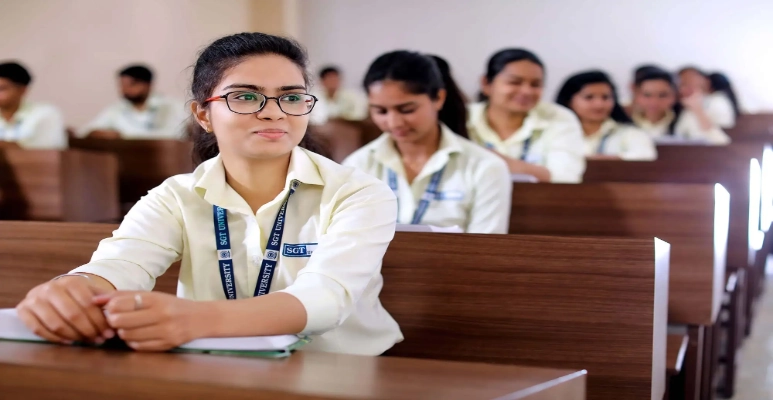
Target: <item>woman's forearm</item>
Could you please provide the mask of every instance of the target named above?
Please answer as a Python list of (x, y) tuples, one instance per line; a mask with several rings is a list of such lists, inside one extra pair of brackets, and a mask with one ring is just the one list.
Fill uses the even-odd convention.
[(277, 292), (262, 296), (239, 300), (227, 300), (202, 302), (199, 325), (199, 337), (272, 336), (270, 335), (296, 334), (304, 330), (307, 322), (306, 310), (301, 302), (293, 295), (281, 292)]
[(713, 122), (706, 112), (701, 108), (696, 108), (694, 112), (698, 120), (701, 131), (708, 131), (712, 129), (714, 125)]

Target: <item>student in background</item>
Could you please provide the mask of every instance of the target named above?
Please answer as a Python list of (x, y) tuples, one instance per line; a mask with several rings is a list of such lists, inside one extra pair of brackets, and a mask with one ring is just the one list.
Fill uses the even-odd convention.
[[(31, 290), (17, 308), (19, 317), (38, 335), (55, 342), (87, 340), (99, 343), (117, 334), (137, 351), (165, 351), (197, 338), (308, 334), (313, 340), (304, 349), (378, 356), (402, 338), (399, 326), (380, 304), (382, 258), (395, 232), (396, 202), (387, 185), (359, 171), (339, 165), (300, 146), (311, 147), (310, 137), (304, 135), (316, 98), (306, 92), (309, 84), (305, 51), (290, 39), (259, 33), (241, 33), (216, 40), (201, 52), (193, 70), (191, 110), (201, 128), (193, 142), (197, 159), (204, 160), (192, 173), (171, 177), (137, 203), (110, 238), (102, 241), (89, 263)], [(177, 296), (151, 291), (157, 279), (178, 259), (181, 263)]]
[(567, 79), (559, 91), (556, 102), (561, 105), (571, 109), (578, 117), (583, 128), (585, 143), (585, 156), (590, 159), (618, 159), (630, 161), (645, 161), (657, 159), (656, 149), (652, 139), (644, 132), (635, 126), (618, 102), (616, 88), (606, 73), (599, 71), (587, 71), (575, 75)]
[(183, 104), (157, 94), (152, 93), (153, 74), (147, 67), (140, 65), (134, 65), (121, 70), (118, 75), (122, 100), (102, 111), (93, 121), (76, 133), (76, 136), (109, 139), (183, 139), (185, 130), (184, 123), (189, 115)]
[(25, 149), (40, 149), (57, 150), (67, 148), (67, 137), (61, 113), (53, 106), (29, 101), (25, 99), (28, 87), (32, 81), (32, 77), (24, 67), (14, 62), (0, 63), (0, 147), (17, 147)]
[(507, 233), (511, 199), (511, 183), (506, 164), (496, 156), (467, 139), (465, 104), (455, 84), (445, 84), (452, 78), (444, 76), (432, 58), (415, 52), (397, 51), (381, 55), (370, 65), (363, 82), (368, 96), (371, 118), (386, 133), (347, 158), (343, 164), (356, 167), (387, 182), (398, 199), (398, 221), (405, 224), (420, 224), (446, 227), (457, 226), (469, 233)]
[(482, 93), (486, 100), (470, 106), (468, 128), (472, 140), (499, 154), (507, 162), (511, 173), (531, 175), (544, 182), (569, 183), (581, 183), (585, 167), (582, 129), (574, 113), (559, 105), (540, 101), (542, 94), (545, 74), (542, 62), (531, 52), (521, 49), (506, 49), (496, 53), (490, 58), (485, 75), (482, 80)]
[(359, 121), (364, 120), (367, 116), (367, 104), (365, 99), (358, 92), (341, 87), (341, 74), (339, 69), (333, 66), (329, 66), (322, 69), (319, 74), (320, 89), (314, 92), (320, 100), (320, 104), (324, 104), (327, 121), (339, 119), (349, 121)]
[(696, 96), (688, 96), (678, 101), (678, 90), (673, 77), (669, 72), (661, 70), (652, 70), (639, 77), (635, 84), (634, 108), (632, 118), (636, 125), (647, 133), (656, 141), (671, 138), (696, 141), (711, 144), (720, 145), (730, 143), (730, 138), (708, 116), (703, 108), (702, 99)]
[(723, 94), (730, 102), (732, 106), (734, 117), (737, 118), (741, 113), (738, 100), (729, 78), (723, 73), (716, 72), (709, 75), (710, 83), (711, 98), (719, 94)]
[(627, 98), (623, 100), (621, 98), (620, 102), (625, 112), (630, 116), (632, 112), (633, 108), (633, 101), (632, 97), (635, 90), (635, 83), (638, 78), (649, 71), (656, 70), (663, 70), (663, 68), (651, 63), (647, 64), (642, 64), (638, 66), (634, 69), (633, 77), (629, 84), (629, 90), (631, 97)]
[(735, 124), (736, 113), (733, 103), (724, 91), (712, 91), (711, 86), (711, 81), (709, 75), (696, 67), (683, 67), (679, 72), (679, 92), (681, 99), (686, 102), (693, 102), (697, 104), (701, 104), (706, 114), (714, 124), (721, 128), (728, 129), (733, 128)]

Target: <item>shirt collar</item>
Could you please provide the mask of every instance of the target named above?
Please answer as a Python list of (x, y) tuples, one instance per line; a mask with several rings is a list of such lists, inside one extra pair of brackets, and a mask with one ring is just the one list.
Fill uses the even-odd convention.
[[(441, 135), (438, 149), (430, 158), (415, 180), (418, 180), (424, 176), (427, 176), (443, 168), (454, 154), (461, 154), (463, 150), (461, 143), (462, 138), (445, 125), (440, 123)], [(371, 150), (375, 159), (383, 165), (401, 175), (405, 176), (402, 160), (394, 141), (389, 133), (384, 133), (376, 140), (374, 145)]]
[(644, 127), (667, 126), (674, 120), (675, 114), (672, 110), (668, 110), (664, 118), (659, 121), (654, 123), (649, 121), (644, 117), (643, 113), (637, 112), (632, 113), (632, 119), (636, 125)]
[(133, 104), (124, 98), (121, 99), (123, 107), (131, 111), (139, 113), (146, 112), (152, 110), (156, 110), (164, 105), (164, 101), (163, 97), (155, 94), (151, 94), (146, 101), (146, 107), (142, 111), (138, 111), (133, 105)]
[(618, 123), (609, 117), (601, 126), (598, 131), (592, 134), (585, 136), (589, 139), (594, 139), (601, 138), (610, 133), (618, 127)]
[[(194, 191), (208, 202), (226, 209), (251, 213), (250, 209), (242, 197), (237, 194), (226, 182), (224, 166), (220, 154), (202, 164), (193, 172), (194, 180)], [(296, 146), (292, 152), (284, 190), (279, 196), (284, 196), (294, 180), (298, 180), (301, 184), (323, 186), (325, 183), (318, 166), (312, 159), (306, 150)]]
[(546, 112), (543, 103), (539, 103), (529, 112), (524, 120), (523, 125), (511, 136), (504, 140), (494, 131), (489, 124), (486, 116), (487, 102), (482, 102), (471, 105), (469, 109), (470, 117), (469, 127), (482, 141), (492, 143), (519, 142), (524, 141), (531, 136), (537, 131), (545, 129), (547, 125)]
[(26, 101), (22, 101), (22, 102), (18, 110), (15, 112), (10, 121), (7, 121), (0, 116), (0, 123), (11, 126), (20, 123), (34, 110), (34, 106), (30, 103)]

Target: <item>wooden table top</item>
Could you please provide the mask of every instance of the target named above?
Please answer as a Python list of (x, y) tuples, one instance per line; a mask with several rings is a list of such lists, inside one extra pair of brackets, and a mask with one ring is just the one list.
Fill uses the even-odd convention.
[(667, 372), (669, 376), (677, 375), (681, 370), (683, 364), (684, 358), (688, 344), (688, 336), (685, 334), (668, 334), (666, 347), (667, 347), (666, 361), (667, 367)]
[(18, 342), (0, 342), (0, 391), (5, 399), (23, 398), (28, 400), (49, 398), (68, 399), (94, 398), (98, 395), (113, 399), (209, 399), (213, 398), (244, 399), (450, 399), (585, 399), (585, 372), (501, 365), (387, 357), (373, 357), (307, 352), (298, 352), (286, 359), (270, 359), (212, 356), (208, 355), (122, 352)]

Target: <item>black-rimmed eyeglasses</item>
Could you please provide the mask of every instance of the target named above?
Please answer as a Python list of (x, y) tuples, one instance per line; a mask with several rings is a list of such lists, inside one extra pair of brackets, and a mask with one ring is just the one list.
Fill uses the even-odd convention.
[(220, 96), (216, 96), (206, 99), (206, 102), (217, 101), (215, 100), (224, 99), (230, 111), (239, 114), (252, 114), (260, 112), (265, 106), (268, 100), (275, 100), (281, 111), (288, 115), (295, 116), (302, 116), (310, 113), (318, 100), (314, 95), (302, 93), (290, 93), (275, 97), (270, 97), (256, 92), (234, 91)]

